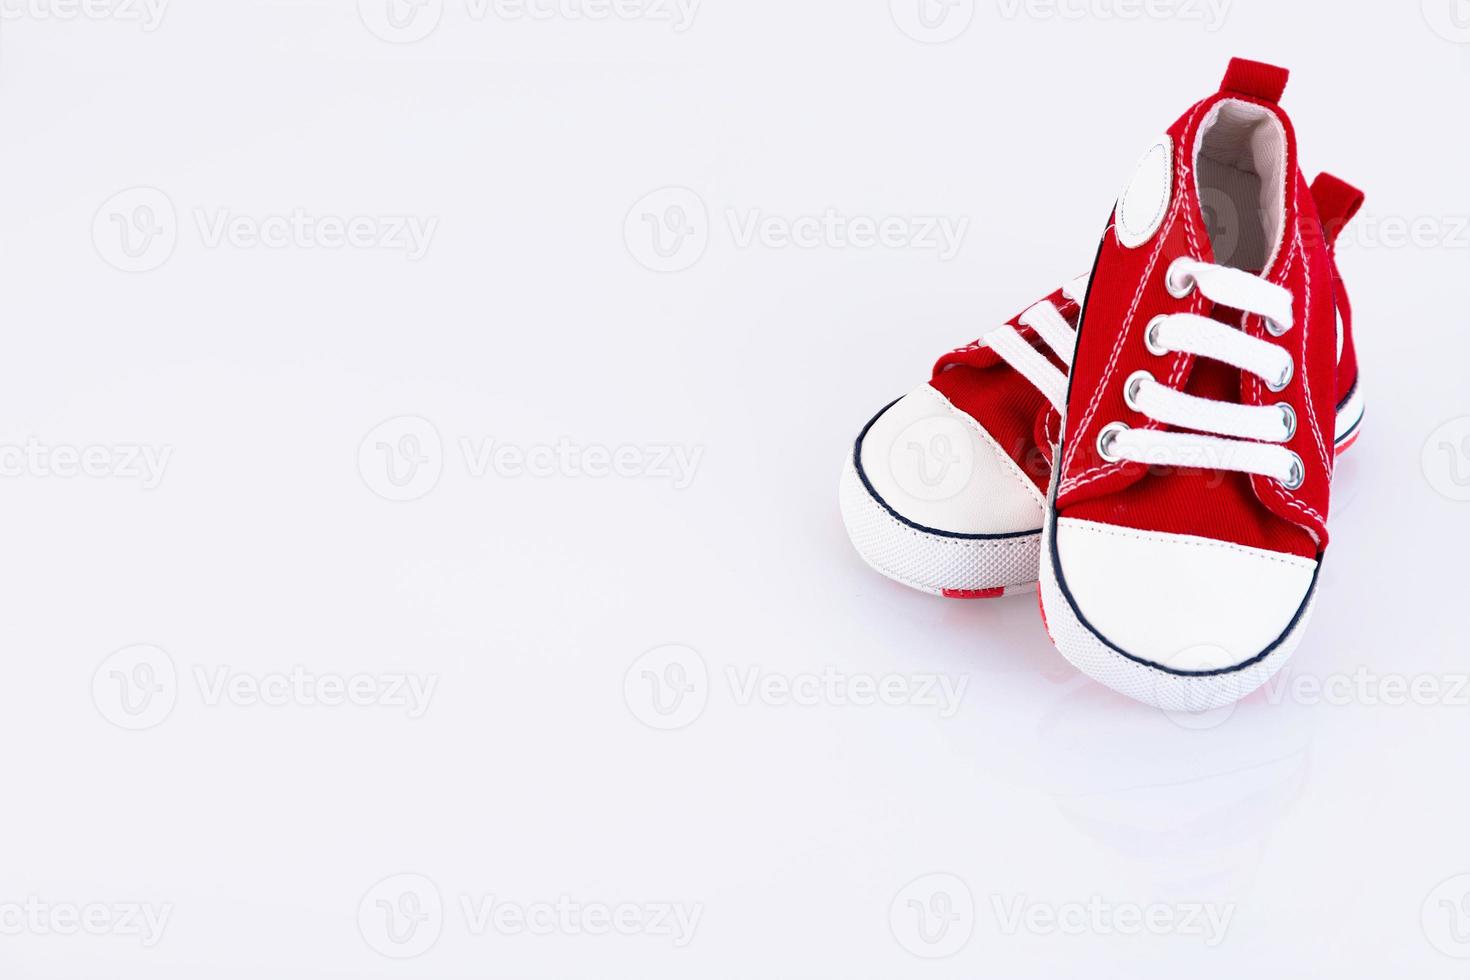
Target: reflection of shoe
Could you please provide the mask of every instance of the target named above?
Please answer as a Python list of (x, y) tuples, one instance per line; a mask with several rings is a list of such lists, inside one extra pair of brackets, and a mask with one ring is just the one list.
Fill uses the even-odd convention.
[(1262, 685), (1299, 643), (1315, 595), (1325, 546), (1335, 443), (1351, 442), (1361, 413), (1346, 305), (1329, 236), (1356, 210), (1362, 195), (1329, 176), (1318, 180), (1326, 222), (1298, 169), (1295, 133), (1278, 104), (1288, 73), (1270, 66), (1235, 59), (1220, 91), (1194, 106), (1146, 153), (1119, 201), (1101, 246), (1079, 332), (1041, 563), (1042, 606), (1055, 643), (1067, 659), (1094, 678), (1134, 698), (1168, 708), (1200, 710), (1230, 703)]

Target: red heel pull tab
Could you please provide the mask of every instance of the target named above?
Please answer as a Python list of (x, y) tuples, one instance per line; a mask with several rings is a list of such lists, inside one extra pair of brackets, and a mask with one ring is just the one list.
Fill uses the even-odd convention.
[(1326, 242), (1329, 248), (1333, 246), (1343, 228), (1350, 222), (1363, 205), (1365, 198), (1363, 191), (1324, 171), (1311, 184), (1311, 193), (1316, 205), (1323, 228)]
[(1274, 104), (1279, 103), (1290, 75), (1287, 69), (1259, 62), (1234, 57), (1230, 62), (1220, 90), (1241, 94)]

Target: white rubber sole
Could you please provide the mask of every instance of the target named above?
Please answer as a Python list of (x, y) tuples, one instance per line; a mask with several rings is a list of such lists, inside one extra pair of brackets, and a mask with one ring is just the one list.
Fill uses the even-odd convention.
[(1031, 591), (1036, 581), (1041, 545), (1041, 530), (1008, 536), (960, 536), (923, 528), (900, 518), (863, 483), (850, 452), (843, 469), (839, 490), (840, 510), (851, 542), (866, 563), (882, 575), (911, 588), (936, 596), (971, 599), (991, 598)]

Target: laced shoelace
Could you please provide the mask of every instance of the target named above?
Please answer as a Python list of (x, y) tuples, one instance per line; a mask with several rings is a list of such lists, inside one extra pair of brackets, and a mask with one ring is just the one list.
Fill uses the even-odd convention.
[[(1137, 371), (1125, 381), (1124, 398), (1130, 409), (1181, 432), (1133, 428), (1122, 422), (1109, 423), (1098, 436), (1097, 451), (1106, 462), (1133, 461), (1147, 464), (1232, 471), (1272, 478), (1291, 491), (1299, 488), (1306, 478), (1302, 458), (1284, 446), (1297, 432), (1297, 415), (1286, 401), (1270, 405), (1243, 405), (1194, 396), (1158, 382), (1149, 371)], [(1280, 392), (1290, 383), (1296, 370), (1291, 355), (1284, 349), (1227, 324), (1197, 314), (1173, 314), (1156, 317), (1146, 327), (1145, 344), (1156, 357), (1185, 353), (1228, 364), (1260, 379), (1269, 391)], [(1213, 302), (1264, 318), (1268, 333), (1279, 337), (1293, 328), (1292, 295), (1287, 289), (1244, 271), (1181, 257), (1168, 268), (1166, 284), (1171, 295), (1183, 299), (1196, 289)]]
[[(1059, 370), (1015, 328), (1008, 324), (982, 335), (981, 341), (1039, 390), (1060, 413), (1065, 404), (1068, 381), (1067, 374)], [(1043, 301), (1031, 307), (1017, 319), (1022, 325), (1030, 328), (1070, 371), (1078, 334), (1053, 302)], [(1089, 277), (1083, 276), (1069, 282), (1061, 289), (1065, 298), (1080, 305), (1086, 294)]]

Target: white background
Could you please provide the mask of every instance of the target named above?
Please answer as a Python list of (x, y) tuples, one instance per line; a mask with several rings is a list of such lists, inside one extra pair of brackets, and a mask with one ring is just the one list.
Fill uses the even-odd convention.
[[(430, 3), (393, 31), (384, 0), (172, 0), (156, 22), (123, 0), (5, 0), (0, 53), (0, 509), (4, 643), (0, 975), (7, 977), (1233, 977), (1251, 966), (1282, 976), (1464, 976), (1470, 926), (1464, 580), (1470, 490), (1464, 98), (1470, 66), (1465, 4), (1152, 0), (1142, 14), (1126, 0), (959, 0), (924, 29), (914, 0), (708, 0), (625, 20), (576, 7)], [(1235, 54), (1286, 64), (1304, 169), (1331, 169), (1369, 193), (1340, 256), (1358, 314), (1369, 422), (1334, 486), (1334, 538), (1314, 623), (1285, 678), (1223, 715), (1175, 719), (1113, 695), (1073, 671), (1049, 646), (1033, 598), (957, 604), (910, 593), (867, 570), (847, 545), (834, 500), (840, 462), (859, 425), (926, 377), (932, 361), (1088, 267), (1117, 189), (1151, 139), (1210, 90)], [(783, 227), (829, 210), (845, 219), (966, 222), (959, 251), (861, 245), (850, 235), (802, 248), (741, 234), (753, 216)], [(579, 918), (519, 932), (465, 915), (488, 898), (514, 912), (550, 902), (630, 916), (636, 935), (592, 935)], [(311, 229), (267, 246), (250, 235), (296, 213)], [(398, 247), (401, 218), (434, 229), (421, 256)], [(901, 704), (855, 704), (850, 683), (887, 684)], [(660, 904), (699, 914), (691, 936), (654, 920)], [(588, 476), (581, 464), (622, 447), (623, 475)], [(922, 694), (936, 678), (963, 687), (952, 712)], [(167, 917), (160, 935), (131, 927), (130, 904)], [(683, 480), (659, 459), (669, 447), (697, 462)], [(1194, 908), (1229, 917), (1222, 936), (1191, 920)], [(351, 682), (357, 704), (322, 703)]]

